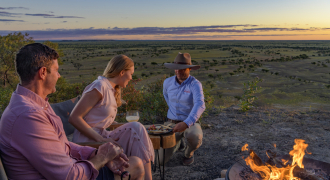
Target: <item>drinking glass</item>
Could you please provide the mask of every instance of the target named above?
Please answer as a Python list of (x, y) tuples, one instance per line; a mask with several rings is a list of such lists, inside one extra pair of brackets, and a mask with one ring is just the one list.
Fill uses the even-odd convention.
[(139, 112), (136, 110), (129, 110), (131, 111), (127, 111), (126, 114), (126, 120), (129, 122), (135, 122), (139, 120)]

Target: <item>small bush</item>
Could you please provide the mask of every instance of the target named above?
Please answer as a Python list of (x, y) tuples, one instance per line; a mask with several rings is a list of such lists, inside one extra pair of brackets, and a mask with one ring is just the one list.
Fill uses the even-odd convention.
[[(130, 81), (126, 88), (123, 89), (122, 97), (128, 104), (123, 106), (119, 107), (117, 116), (116, 121), (121, 122), (126, 122), (125, 115), (126, 111), (133, 110), (138, 110), (140, 113), (140, 123), (146, 123), (165, 122), (167, 119), (167, 115), (168, 107), (163, 95), (163, 83), (167, 76), (163, 76), (163, 77), (155, 82), (151, 83), (146, 86), (141, 88), (141, 90), (137, 90), (134, 85), (141, 81), (140, 79)], [(210, 94), (210, 90), (205, 87), (203, 88), (204, 94), (204, 98), (205, 102), (206, 110), (210, 110), (212, 108), (214, 100), (213, 96)], [(204, 111), (203, 116), (208, 115), (208, 113)]]
[(14, 89), (7, 87), (9, 88), (6, 88), (0, 87), (0, 118), (2, 113), (8, 105), (12, 94), (14, 90)]
[(73, 84), (67, 83), (65, 79), (61, 77), (61, 78), (58, 79), (56, 86), (56, 92), (52, 94), (48, 95), (49, 101), (51, 103), (57, 103), (65, 101), (76, 97), (79, 95), (81, 95), (84, 89), (89, 83), (85, 82), (79, 83), (75, 83)]
[(245, 112), (249, 110), (252, 106), (252, 104), (257, 98), (253, 95), (256, 93), (260, 91), (261, 89), (261, 87), (257, 86), (258, 83), (263, 81), (263, 80), (256, 77), (253, 81), (249, 81), (246, 83), (244, 83), (244, 87), (243, 91), (244, 91), (243, 95), (241, 97), (239, 105), (241, 111)]

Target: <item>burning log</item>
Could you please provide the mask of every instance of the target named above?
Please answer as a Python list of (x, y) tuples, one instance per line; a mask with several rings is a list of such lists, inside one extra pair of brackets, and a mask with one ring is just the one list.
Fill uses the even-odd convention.
[[(304, 169), (303, 160), (305, 154), (308, 144), (303, 143), (306, 141), (299, 139), (295, 139), (295, 144), (290, 152), (290, 158), (283, 158), (277, 157), (276, 153), (269, 150), (266, 151), (268, 157), (269, 157), (268, 161), (264, 164), (260, 158), (254, 151), (247, 148), (249, 144), (245, 144), (242, 148), (242, 151), (249, 151), (249, 156), (244, 159), (248, 167), (255, 173), (260, 175), (262, 179), (267, 180), (275, 180), (292, 179), (313, 180), (329, 180), (328, 174), (323, 171), (319, 171)], [(239, 174), (243, 177), (250, 177), (249, 174)]]
[(301, 168), (297, 166), (293, 169), (293, 175), (296, 177), (300, 178), (304, 180), (329, 180), (324, 177), (321, 177), (313, 173), (306, 171), (306, 169)]
[(260, 166), (264, 166), (264, 164), (260, 157), (252, 150), (249, 150), (249, 152), (250, 156), (255, 164), (255, 165)]
[(284, 161), (281, 160), (283, 159), (278, 158), (276, 153), (271, 151), (272, 150), (267, 150), (266, 153), (269, 158), (266, 163), (270, 165), (275, 166), (279, 168), (285, 167), (288, 165), (286, 165), (288, 161), (284, 162)]
[[(307, 171), (306, 169), (295, 166), (295, 167), (293, 170), (293, 175), (304, 180), (328, 180), (323, 177), (321, 177), (317, 175), (314, 173)], [(265, 163), (281, 168), (286, 167), (291, 163), (287, 163), (290, 161), (288, 160), (284, 161), (284, 160), (278, 157), (276, 153), (271, 151), (272, 150), (267, 150), (266, 152), (268, 157), (269, 157), (268, 161)]]

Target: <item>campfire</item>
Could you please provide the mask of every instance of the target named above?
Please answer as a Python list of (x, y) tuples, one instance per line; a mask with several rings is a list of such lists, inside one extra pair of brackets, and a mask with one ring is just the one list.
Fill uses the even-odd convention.
[[(242, 151), (248, 151), (249, 153), (248, 157), (244, 158), (234, 165), (233, 165), (228, 173), (226, 178), (232, 180), (287, 180), (329, 180), (330, 170), (330, 164), (323, 162), (305, 158), (304, 159), (305, 153), (312, 154), (307, 152), (308, 143), (307, 145), (304, 140), (299, 139), (295, 139), (295, 144), (292, 149), (289, 153), (290, 156), (279, 156), (274, 152), (267, 150), (266, 153), (269, 159), (264, 163), (258, 155), (251, 148), (250, 150), (247, 143), (242, 147)], [(276, 145), (273, 146), (276, 148)]]

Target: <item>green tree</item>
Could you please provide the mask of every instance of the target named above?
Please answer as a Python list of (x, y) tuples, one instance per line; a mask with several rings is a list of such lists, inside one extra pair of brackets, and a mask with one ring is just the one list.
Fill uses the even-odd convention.
[(215, 79), (217, 77), (212, 74), (208, 74), (208, 77)]
[(18, 33), (14, 32), (16, 33), (11, 33), (5, 36), (0, 36), (0, 73), (2, 84), (5, 88), (6, 87), (8, 83), (12, 88), (15, 85), (11, 82), (18, 81), (18, 78), (15, 72), (15, 66), (14, 62), (15, 56), (19, 49), (25, 45), (29, 44), (34, 42), (32, 37), (27, 37), (30, 35), (26, 34), (22, 34), (21, 32)]
[(43, 44), (48, 46), (49, 47), (54, 49), (59, 55), (58, 61), (59, 65), (62, 65), (63, 63), (61, 57), (65, 56), (64, 55), (64, 54), (62, 50), (58, 48), (58, 43), (56, 43), (49, 41), (45, 41)]
[(151, 65), (156, 66), (154, 65), (159, 65), (155, 62), (151, 62)]
[(77, 68), (78, 71), (80, 68), (80, 67), (84, 66), (80, 63), (73, 63), (73, 65), (76, 69)]

